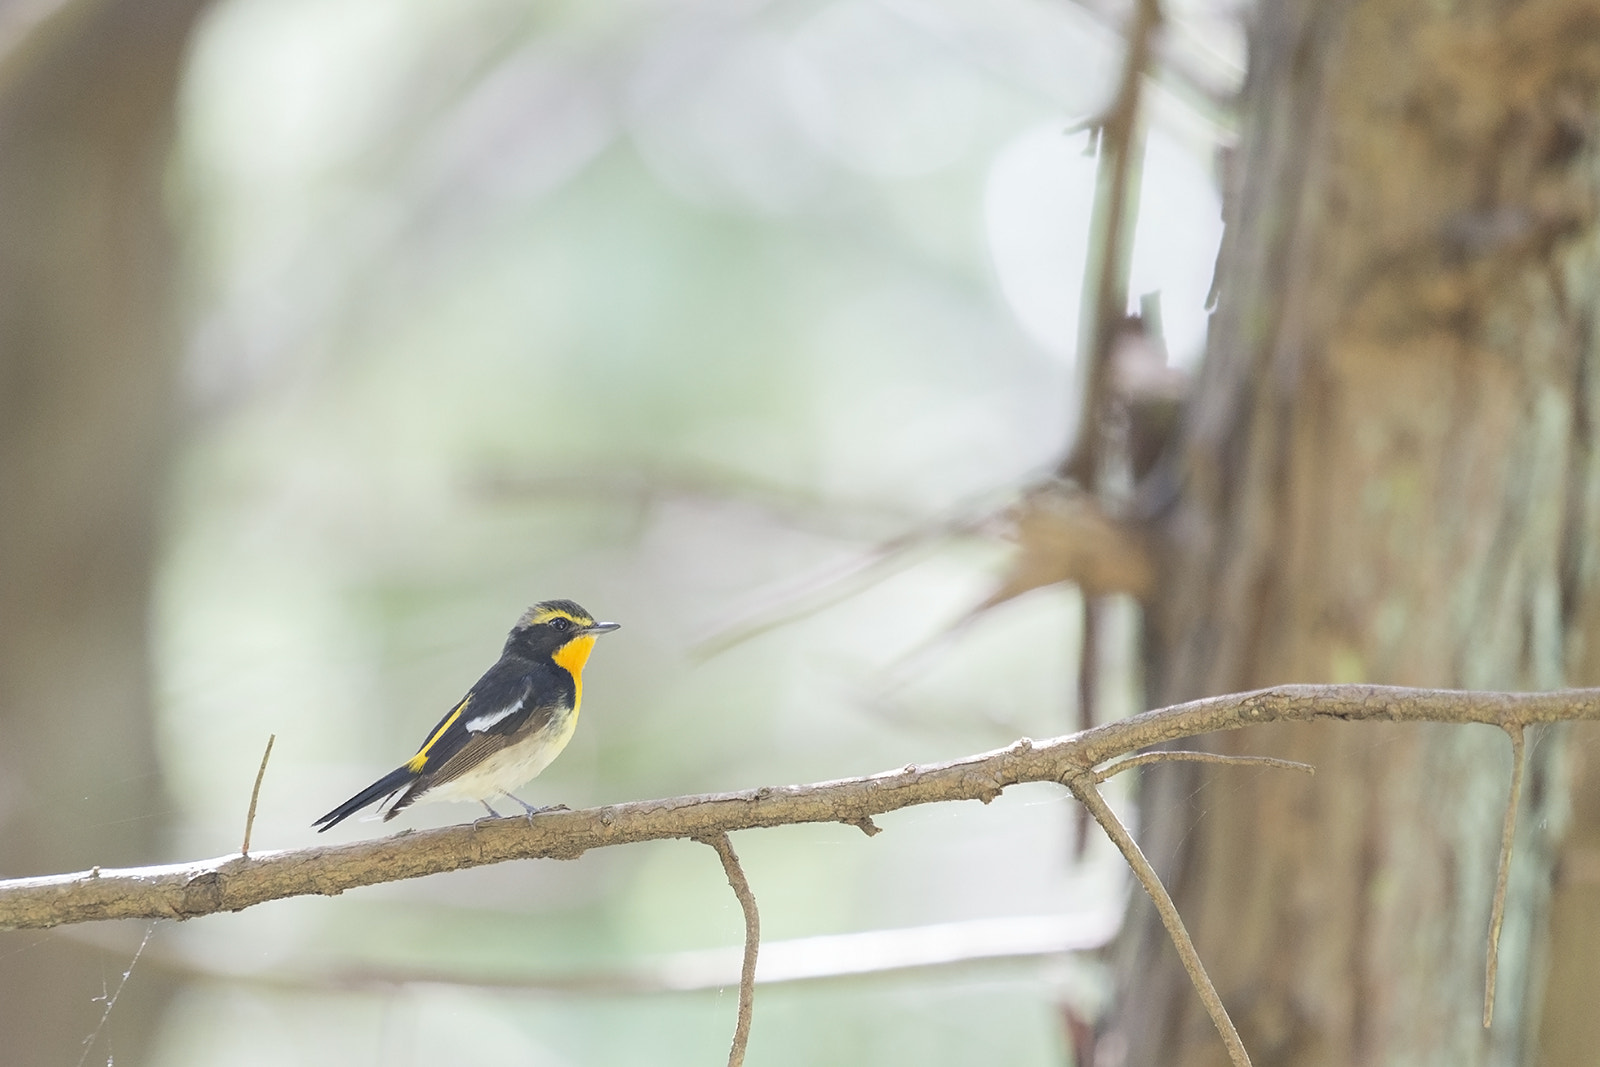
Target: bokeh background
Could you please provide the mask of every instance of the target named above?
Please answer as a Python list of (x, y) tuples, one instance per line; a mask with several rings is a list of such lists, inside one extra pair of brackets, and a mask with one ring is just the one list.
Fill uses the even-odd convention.
[[(83, 106), (116, 132), (143, 60), (169, 55), (171, 126), (152, 101), (139, 165), (172, 239), (107, 265), (111, 289), (159, 272), (174, 306), (132, 388), (110, 376), (107, 411), (153, 396), (153, 445), (127, 490), (148, 498), (146, 611), (151, 766), (90, 780), (6, 764), (6, 817), (51, 820), (54, 852), (13, 852), (7, 874), (209, 857), (236, 851), (262, 745), (277, 735), (254, 828), (254, 848), (294, 848), (476, 818), (469, 806), (423, 805), (393, 824), (352, 821), (319, 838), (309, 821), (402, 760), (495, 655), (510, 623), (533, 600), (567, 596), (624, 627), (595, 651), (576, 740), (523, 797), (578, 806), (839, 777), (954, 756), (1072, 729), (1080, 605), (1070, 588), (1046, 589), (969, 618), (998, 580), (1008, 546), (972, 524), (1057, 464), (1076, 427), (1079, 320), (1096, 162), (1080, 124), (1108, 105), (1123, 52), (1121, 7), (1013, 0), (791, 0), (768, 3), (222, 0), (167, 16), (126, 15), (69, 77), (110, 86)], [(45, 953), (90, 952), (59, 1001), (62, 1061), (196, 1064), (701, 1064), (723, 1057), (733, 1022), (739, 911), (708, 848), (673, 841), (466, 872), (176, 924), (117, 924), (12, 938), (0, 964), (24, 985)], [(1061, 1064), (1074, 1020), (1094, 1019), (1110, 986), (1092, 950), (1114, 931), (1128, 888), (1121, 860), (1094, 834), (1081, 851), (1062, 790), (1017, 788), (993, 804), (916, 809), (880, 819), (881, 836), (830, 825), (736, 836), (761, 908), (769, 964), (790, 960), (799, 979), (760, 987), (750, 1061), (765, 1064)], [(1169, 3), (1163, 74), (1151, 82), (1132, 291), (1160, 293), (1168, 348), (1180, 368), (1199, 358), (1221, 223), (1213, 167), (1243, 63), (1240, 29), (1220, 4)], [(15, 5), (0, 91), (28, 84), (86, 6)], [(88, 210), (68, 152), (54, 212), (28, 223), (35, 238)], [(98, 410), (65, 400), (30, 447), (55, 450)], [(16, 691), (57, 694), (71, 657)], [(9, 404), (38, 406), (18, 373)], [(142, 687), (142, 667), (102, 683)], [(17, 253), (15, 278), (44, 269)]]

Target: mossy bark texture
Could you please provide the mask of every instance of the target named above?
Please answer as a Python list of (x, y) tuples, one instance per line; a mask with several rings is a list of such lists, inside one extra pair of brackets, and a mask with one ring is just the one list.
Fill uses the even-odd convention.
[[(1600, 4), (1560, 0), (1511, 3), (1420, 0), (1277, 0), (1255, 8), (1240, 141), (1229, 162), (1219, 304), (1181, 445), (1179, 500), (1163, 520), (1165, 579), (1151, 611), (1152, 699), (1157, 704), (1295, 680), (1526, 690), (1593, 684), (1600, 672), (1600, 476), (1595, 439), (1600, 407)], [(1487, 728), (1283, 724), (1213, 739), (1216, 751), (1253, 751), (1316, 764), (1316, 777), (1173, 764), (1144, 771), (1142, 841), (1167, 883), (1257, 1065), (1497, 1064), (1534, 1057), (1546, 962), (1570, 950), (1545, 938), (1565, 793), (1564, 728), (1534, 730), (1492, 1029), (1481, 1027), (1484, 946), (1509, 763), (1506, 737)], [(1225, 1055), (1147, 905), (1123, 938), (1118, 1032), (1129, 1064), (1214, 1065)]]

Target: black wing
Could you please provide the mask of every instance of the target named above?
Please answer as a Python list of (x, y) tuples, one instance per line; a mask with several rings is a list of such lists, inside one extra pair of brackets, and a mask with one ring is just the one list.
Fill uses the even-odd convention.
[(453, 766), (464, 751), (486, 740), (498, 739), (497, 747), (530, 727), (536, 729), (552, 717), (554, 709), (533, 699), (533, 672), (510, 665), (510, 669), (502, 671), (503, 663), (491, 669), (455, 708), (439, 722), (417, 753), (406, 765), (431, 784), (454, 777), (460, 771)]
[(537, 665), (524, 660), (504, 657), (482, 676), (463, 699), (438, 722), (414, 757), (313, 823), (323, 832), (370, 804), (406, 790), (384, 814), (385, 821), (420, 797), (428, 788), (459, 776), (524, 732), (539, 729), (554, 716), (552, 702), (535, 698)]
[(458, 778), (496, 752), (551, 723), (559, 707), (570, 706), (576, 693), (549, 678), (552, 670), (524, 661), (502, 659), (476, 684), (465, 699), (437, 725), (421, 749), (406, 766), (418, 776), (385, 813), (384, 819), (390, 819), (433, 787)]

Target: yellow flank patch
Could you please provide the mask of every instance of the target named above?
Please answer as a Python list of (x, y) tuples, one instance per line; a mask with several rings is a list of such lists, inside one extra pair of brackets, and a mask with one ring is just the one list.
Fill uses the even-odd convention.
[(592, 634), (575, 638), (557, 650), (552, 657), (554, 663), (568, 672), (573, 677), (575, 689), (573, 709), (575, 713), (581, 704), (582, 684), (582, 672), (597, 640), (597, 635)]
[(459, 703), (419, 750), (417, 754), (408, 761), (406, 767), (414, 773), (420, 773), (426, 766), (428, 753), (431, 748), (442, 736), (460, 717), (468, 705), (471, 699), (470, 694)]

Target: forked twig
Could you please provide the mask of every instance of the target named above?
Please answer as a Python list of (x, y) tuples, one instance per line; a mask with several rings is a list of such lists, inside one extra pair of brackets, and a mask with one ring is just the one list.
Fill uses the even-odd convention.
[(743, 910), (745, 925), (745, 934), (736, 1029), (730, 1048), (728, 1067), (740, 1067), (744, 1060), (752, 1019), (756, 968), (760, 937), (759, 917), (755, 898), (727, 833), (723, 832), (697, 839), (717, 851), (728, 881)]
[(1237, 765), (1258, 765), (1295, 770), (1314, 775), (1316, 769), (1310, 764), (1271, 757), (1252, 755), (1231, 755), (1185, 750), (1159, 750), (1128, 757), (1095, 772), (1094, 780), (1097, 785), (1119, 773), (1137, 766), (1160, 762), (1192, 762)]
[(1511, 742), (1513, 759), (1512, 778), (1502, 828), (1501, 843), (1488, 939), (1483, 1016), (1483, 1027), (1488, 1028), (1492, 1022), (1498, 964), (1499, 941), (1503, 922), (1513, 844), (1526, 758), (1524, 728), (1520, 722), (1509, 722), (1502, 725)]
[(1152, 866), (1129, 832), (1097, 790), (1094, 772), (1083, 770), (1064, 775), (1063, 783), (1086, 808), (1117, 847), (1152, 900), (1188, 974), (1225, 1044), (1234, 1067), (1250, 1067), (1251, 1061), (1242, 1041), (1201, 961), (1171, 897)]
[(270, 734), (258, 771), (251, 794), (241, 852), (241, 857), (248, 858), (253, 827), (256, 814), (259, 795), (268, 761), (275, 741), (275, 734)]

